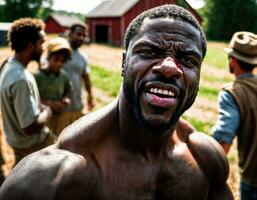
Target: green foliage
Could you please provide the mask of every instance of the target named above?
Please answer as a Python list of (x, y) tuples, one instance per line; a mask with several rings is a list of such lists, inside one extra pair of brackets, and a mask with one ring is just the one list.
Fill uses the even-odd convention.
[(230, 39), (234, 32), (239, 31), (246, 31), (257, 32), (257, 4), (256, 0), (206, 0), (207, 6), (208, 8), (205, 14), (208, 19), (206, 26), (206, 31), (208, 39), (219, 40), (230, 40)]
[(116, 97), (119, 91), (119, 90), (121, 83), (122, 78), (121, 77), (120, 73), (107, 70), (103, 68), (93, 65), (91, 65), (92, 73), (91, 71), (90, 77), (92, 81), (92, 85), (93, 85), (101, 89), (111, 96)]
[(176, 3), (178, 5), (182, 7), (187, 9), (189, 7), (187, 2), (184, 0), (177, 0)]
[(10, 22), (11, 22), (22, 17), (40, 18), (45, 15), (51, 11), (51, 7), (53, 4), (53, 0), (4, 0), (0, 10), (1, 16), (1, 21)]
[(76, 16), (83, 21), (85, 21), (86, 15), (80, 13), (74, 12), (70, 12), (63, 10), (55, 10), (54, 13), (57, 13), (63, 15), (74, 16), (75, 15)]

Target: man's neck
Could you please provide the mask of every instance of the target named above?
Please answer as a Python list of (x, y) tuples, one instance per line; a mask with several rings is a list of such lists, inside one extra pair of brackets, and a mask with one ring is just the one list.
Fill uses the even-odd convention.
[(25, 68), (27, 68), (27, 66), (30, 61), (30, 57), (27, 53), (23, 52), (18, 52), (20, 53), (15, 53), (14, 58), (21, 63), (24, 67)]
[(253, 74), (253, 71), (247, 71), (239, 70), (241, 71), (237, 71), (235, 74), (236, 78), (237, 78), (244, 75), (249, 74)]

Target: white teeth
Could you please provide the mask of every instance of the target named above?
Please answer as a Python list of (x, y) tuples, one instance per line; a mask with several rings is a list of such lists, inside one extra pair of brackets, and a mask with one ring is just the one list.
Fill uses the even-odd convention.
[(165, 89), (152, 88), (151, 87), (150, 92), (156, 94), (160, 94), (169, 96), (174, 97), (175, 95), (173, 92)]
[(174, 96), (174, 93), (170, 91), (169, 90), (169, 95), (172, 96)]

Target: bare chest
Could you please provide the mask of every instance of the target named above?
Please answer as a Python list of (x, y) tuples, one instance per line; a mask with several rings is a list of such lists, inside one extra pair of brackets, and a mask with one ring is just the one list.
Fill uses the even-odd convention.
[(156, 200), (187, 200), (192, 199), (203, 200), (207, 199), (209, 184), (207, 179), (199, 165), (193, 160), (189, 160), (182, 158), (174, 158), (174, 159), (152, 164), (128, 162), (127, 161), (116, 163), (107, 163), (106, 167), (102, 171), (100, 179), (95, 189), (94, 198), (92, 199), (113, 200)]

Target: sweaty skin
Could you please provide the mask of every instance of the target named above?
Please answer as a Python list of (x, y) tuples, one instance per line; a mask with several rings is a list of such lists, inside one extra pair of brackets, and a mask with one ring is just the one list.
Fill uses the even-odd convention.
[(123, 85), (117, 99), (109, 105), (95, 112), (85, 116), (64, 130), (56, 144), (33, 154), (20, 162), (8, 177), (0, 191), (0, 200), (58, 200), (161, 200), (229, 200), (234, 199), (226, 183), (228, 172), (228, 163), (220, 146), (212, 139), (204, 134), (195, 132), (193, 128), (184, 121), (178, 119), (185, 110), (190, 107), (196, 95), (199, 82), (202, 57), (200, 34), (196, 28), (178, 18), (159, 18), (155, 19), (145, 19), (140, 30), (131, 41), (127, 51), (124, 55), (122, 74), (124, 78)]

